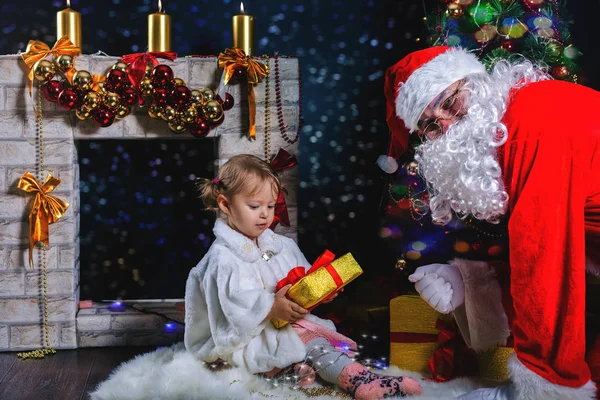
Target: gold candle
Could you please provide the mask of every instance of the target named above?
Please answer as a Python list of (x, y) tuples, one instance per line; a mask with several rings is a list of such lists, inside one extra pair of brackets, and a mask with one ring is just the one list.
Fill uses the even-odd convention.
[(167, 52), (171, 51), (171, 16), (163, 12), (161, 0), (158, 0), (158, 12), (148, 15), (148, 52)]
[(82, 44), (81, 39), (81, 13), (75, 11), (70, 8), (70, 0), (67, 0), (67, 8), (58, 12), (57, 15), (57, 40), (64, 36), (68, 36), (69, 40), (76, 46), (80, 48)]
[(254, 46), (253, 48), (254, 40), (254, 17), (250, 15), (245, 14), (244, 11), (243, 3), (240, 3), (240, 10), (241, 14), (234, 15), (232, 20), (233, 26), (233, 47), (243, 50), (247, 56), (251, 56), (253, 54)]

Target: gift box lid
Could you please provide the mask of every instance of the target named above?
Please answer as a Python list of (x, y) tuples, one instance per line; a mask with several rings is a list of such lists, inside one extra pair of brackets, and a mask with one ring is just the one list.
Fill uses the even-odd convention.
[(390, 332), (408, 332), (415, 333), (436, 334), (439, 332), (436, 328), (436, 321), (443, 315), (434, 309), (428, 304), (418, 295), (402, 295), (395, 298), (390, 301)]

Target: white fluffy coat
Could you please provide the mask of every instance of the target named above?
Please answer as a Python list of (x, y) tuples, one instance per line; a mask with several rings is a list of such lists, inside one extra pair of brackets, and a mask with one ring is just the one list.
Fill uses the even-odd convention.
[[(258, 247), (248, 238), (231, 228), (222, 219), (217, 219), (214, 229), (216, 240), (198, 265), (190, 271), (186, 286), (185, 347), (200, 360), (210, 362), (220, 358), (243, 368), (251, 373), (267, 372), (275, 368), (282, 368), (303, 360), (306, 354), (305, 346), (290, 324), (281, 329), (276, 329), (266, 318), (273, 304), (276, 284), (295, 266), (311, 267), (293, 239), (278, 235), (268, 228), (258, 239)], [(334, 324), (309, 314), (305, 318), (335, 330)], [(268, 261), (262, 256), (267, 253), (273, 254)]]

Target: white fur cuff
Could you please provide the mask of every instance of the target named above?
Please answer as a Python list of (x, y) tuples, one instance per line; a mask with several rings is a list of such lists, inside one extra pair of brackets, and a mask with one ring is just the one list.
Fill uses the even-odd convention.
[(465, 294), (465, 300), (464, 307), (460, 307), (453, 313), (465, 341), (469, 347), (476, 351), (483, 351), (501, 345), (505, 345), (510, 333), (507, 316), (503, 306), (501, 289), (494, 271), (486, 262), (456, 259), (450, 263), (460, 270), (464, 282)]
[(396, 113), (411, 131), (416, 131), (418, 121), (425, 109), (433, 99), (453, 83), (473, 74), (486, 73), (484, 65), (478, 61), (474, 55), (460, 48), (453, 48), (439, 55), (414, 71), (398, 90), (396, 105)]
[(547, 380), (533, 372), (520, 362), (515, 353), (509, 357), (508, 367), (512, 382), (514, 383), (517, 395), (515, 400), (594, 400), (596, 397), (596, 386), (594, 382), (589, 381), (584, 385), (578, 388), (571, 388), (551, 383)]

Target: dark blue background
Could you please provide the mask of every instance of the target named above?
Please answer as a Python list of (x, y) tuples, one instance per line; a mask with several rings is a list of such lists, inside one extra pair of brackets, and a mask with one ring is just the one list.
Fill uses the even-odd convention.
[[(380, 204), (386, 180), (374, 164), (377, 156), (385, 151), (388, 139), (383, 92), (384, 70), (409, 52), (425, 46), (424, 9), (430, 10), (441, 5), (438, 0), (376, 1), (324, 1), (250, 0), (245, 2), (246, 12), (255, 16), (257, 54), (278, 54), (298, 56), (302, 67), (305, 123), (300, 142), (300, 245), (310, 261), (326, 248), (340, 254), (351, 250), (367, 273), (345, 293), (354, 302), (386, 304), (392, 294), (404, 281), (404, 275), (393, 270), (398, 253), (378, 236), (382, 218)], [(207, 215), (201, 213), (199, 202), (194, 203), (190, 176), (202, 173), (212, 176), (211, 166), (204, 161), (212, 151), (210, 141), (199, 141), (187, 148), (175, 148), (175, 142), (168, 142), (168, 151), (161, 150), (161, 143), (147, 147), (135, 141), (129, 144), (103, 142), (80, 144), (80, 157), (88, 158), (88, 167), (82, 164), (82, 189), (86, 185), (100, 187), (82, 194), (82, 245), (86, 245), (96, 267), (90, 271), (82, 261), (82, 280), (89, 282), (82, 289), (82, 298), (98, 296), (134, 298), (145, 297), (181, 297), (183, 293), (182, 279), (205, 251), (205, 233)], [(72, 7), (83, 13), (83, 53), (90, 54), (100, 50), (114, 56), (145, 50), (147, 39), (147, 14), (156, 11), (156, 1), (142, 0), (75, 0)], [(190, 54), (215, 55), (231, 45), (231, 16), (240, 9), (237, 1), (165, 1), (163, 6), (173, 21), (173, 49), (180, 57)], [(56, 1), (3, 0), (0, 9), (0, 54), (14, 53), (25, 48), (29, 39), (39, 39), (51, 45), (55, 42), (55, 14), (65, 3)], [(573, 42), (583, 53), (580, 83), (599, 88), (599, 55), (594, 53), (600, 9), (599, 2), (569, 1), (569, 8), (574, 17)], [(152, 263), (159, 255), (115, 254), (123, 251), (102, 243), (112, 230), (116, 229), (116, 237), (122, 236), (123, 229), (146, 243), (141, 249), (162, 245), (160, 237), (174, 245), (164, 252), (178, 254), (174, 260), (163, 254), (163, 259), (178, 265), (158, 265), (152, 271), (144, 263)], [(151, 211), (139, 211), (141, 201), (132, 200), (140, 190), (132, 187), (125, 175), (151, 176), (144, 185), (143, 197), (159, 203), (169, 196), (164, 209), (185, 206), (189, 211), (148, 219)], [(123, 204), (124, 190), (115, 190), (119, 183), (128, 186), (131, 203)], [(134, 232), (125, 227), (133, 220), (144, 227)], [(183, 203), (176, 203), (178, 193), (183, 190), (188, 194)], [(139, 164), (147, 164), (145, 169), (132, 167)], [(113, 258), (107, 267), (104, 256)], [(167, 176), (175, 176), (174, 181), (165, 181)], [(141, 277), (133, 278), (136, 267)], [(85, 215), (85, 201), (91, 207)], [(139, 286), (140, 279), (146, 281), (146, 286)], [(201, 154), (203, 162), (194, 162)], [(101, 295), (95, 289), (108, 290)]]

